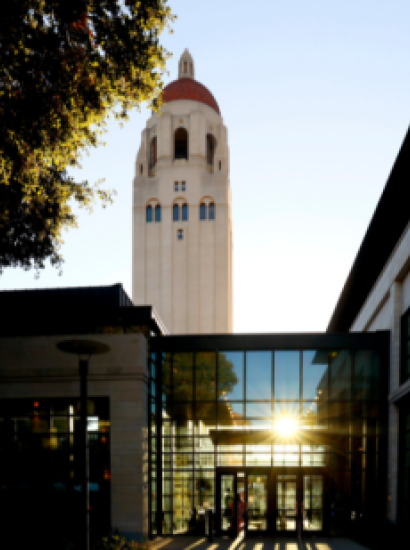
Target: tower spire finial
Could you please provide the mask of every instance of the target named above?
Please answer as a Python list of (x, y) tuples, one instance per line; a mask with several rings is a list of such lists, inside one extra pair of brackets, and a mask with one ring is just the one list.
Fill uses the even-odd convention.
[(189, 49), (185, 49), (179, 60), (178, 73), (178, 79), (184, 78), (188, 78), (195, 79), (195, 71), (194, 62), (192, 57), (188, 50)]

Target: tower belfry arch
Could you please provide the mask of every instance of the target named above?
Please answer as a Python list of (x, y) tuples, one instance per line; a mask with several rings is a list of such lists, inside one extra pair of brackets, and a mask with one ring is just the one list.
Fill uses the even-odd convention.
[[(217, 102), (211, 92), (195, 79), (195, 62), (187, 48), (181, 56), (178, 65), (178, 78), (164, 88), (161, 116), (153, 112), (142, 133), (133, 186), (133, 272), (132, 276), (133, 300), (135, 305), (153, 305), (172, 334), (227, 333), (232, 332), (232, 226), (229, 172), (229, 151), (227, 133)], [(154, 207), (161, 213), (154, 216)]]

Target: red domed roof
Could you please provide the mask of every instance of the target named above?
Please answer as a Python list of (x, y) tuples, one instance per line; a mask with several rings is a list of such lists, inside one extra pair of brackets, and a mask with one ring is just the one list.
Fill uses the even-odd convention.
[(178, 100), (191, 100), (200, 102), (211, 107), (219, 114), (220, 114), (219, 106), (210, 91), (200, 83), (190, 78), (181, 78), (174, 81), (167, 85), (164, 89), (162, 97), (164, 102), (167, 103)]

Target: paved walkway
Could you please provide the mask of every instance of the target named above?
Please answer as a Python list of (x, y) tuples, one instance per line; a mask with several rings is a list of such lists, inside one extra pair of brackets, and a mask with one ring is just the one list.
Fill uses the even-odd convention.
[(294, 538), (290, 539), (278, 538), (249, 538), (244, 541), (241, 536), (236, 540), (220, 537), (216, 537), (212, 543), (207, 542), (206, 538), (188, 537), (182, 536), (158, 539), (152, 543), (153, 550), (367, 550), (367, 548), (351, 540), (343, 538), (314, 538), (302, 539), (301, 543)]

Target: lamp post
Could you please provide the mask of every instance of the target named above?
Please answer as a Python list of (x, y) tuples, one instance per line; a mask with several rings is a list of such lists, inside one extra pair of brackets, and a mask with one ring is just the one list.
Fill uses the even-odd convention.
[(87, 382), (89, 358), (93, 355), (103, 354), (109, 351), (109, 346), (102, 343), (90, 340), (66, 340), (57, 344), (57, 348), (63, 352), (77, 355), (79, 359), (80, 393), (81, 412), (80, 419), (80, 440), (81, 444), (80, 448), (81, 464), (82, 497), (82, 517), (83, 523), (81, 533), (81, 546), (82, 550), (89, 550), (89, 451), (87, 429), (87, 409), (88, 391)]

